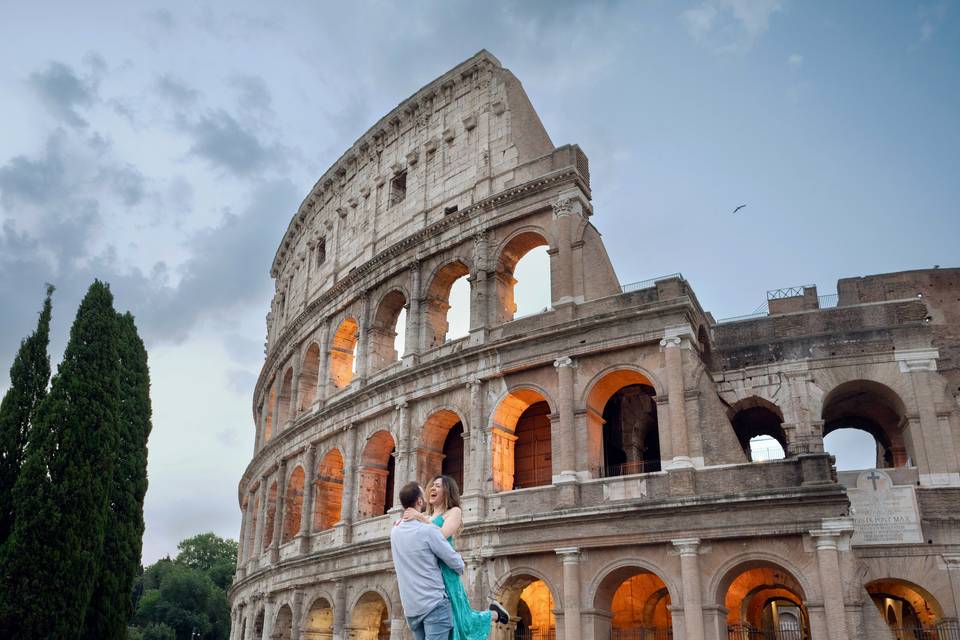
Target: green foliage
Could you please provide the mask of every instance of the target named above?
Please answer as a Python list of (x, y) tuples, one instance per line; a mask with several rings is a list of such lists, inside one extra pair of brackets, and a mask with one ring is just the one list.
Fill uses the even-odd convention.
[(54, 288), (49, 284), (36, 330), (22, 342), (10, 370), (10, 386), (0, 403), (0, 546), (7, 539), (14, 523), (14, 487), (20, 472), (32, 425), (35, 419), (37, 407), (46, 395), (50, 374), (50, 363), (47, 351), (49, 340), (49, 327), (51, 315), (51, 298)]
[(144, 528), (143, 503), (147, 485), (147, 442), (151, 427), (150, 384), (146, 350), (138, 334), (132, 314), (117, 315), (120, 385), (115, 466), (109, 486), (110, 505), (108, 511), (102, 558), (97, 585), (87, 610), (85, 637), (91, 640), (124, 640), (127, 624), (133, 614), (132, 585), (138, 573)]
[(109, 488), (115, 460), (120, 389), (118, 358), (118, 325), (109, 287), (95, 280), (80, 305), (62, 361), (46, 398), (40, 404), (22, 468), (14, 489), (16, 517), (11, 534), (0, 550), (0, 636), (10, 640), (25, 638), (74, 639), (82, 632), (87, 607), (96, 584), (110, 503)]
[(142, 640), (177, 640), (177, 636), (175, 630), (169, 626), (164, 624), (150, 624), (144, 631), (142, 635)]
[(208, 571), (216, 564), (226, 562), (232, 563), (235, 571), (235, 564), (238, 552), (238, 541), (222, 538), (209, 531), (181, 541), (178, 545), (179, 553), (176, 560), (191, 567), (204, 571)]

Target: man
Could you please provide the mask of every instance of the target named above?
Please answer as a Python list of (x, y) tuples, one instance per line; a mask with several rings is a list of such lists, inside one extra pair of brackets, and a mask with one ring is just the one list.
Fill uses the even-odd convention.
[[(451, 606), (446, 594), (439, 566), (437, 560), (441, 561), (461, 576), (465, 566), (461, 557), (445, 539), (438, 527), (413, 520), (399, 522), (391, 531), (391, 549), (398, 582), (400, 597), (406, 618), (416, 640), (447, 640), (453, 628)], [(414, 508), (422, 512), (427, 508), (421, 487), (414, 481), (403, 486), (398, 495), (403, 508)]]

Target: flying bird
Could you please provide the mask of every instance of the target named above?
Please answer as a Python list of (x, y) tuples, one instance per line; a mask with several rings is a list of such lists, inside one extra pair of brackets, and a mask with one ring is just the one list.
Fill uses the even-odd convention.
[(738, 212), (738, 211), (746, 206), (746, 204), (741, 204), (734, 209), (732, 213), (734, 214)]

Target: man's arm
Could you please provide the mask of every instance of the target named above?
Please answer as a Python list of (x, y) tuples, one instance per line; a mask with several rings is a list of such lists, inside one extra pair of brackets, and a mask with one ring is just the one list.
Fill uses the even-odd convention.
[(441, 561), (458, 574), (462, 575), (465, 566), (461, 556), (453, 548), (446, 540), (438, 527), (432, 525), (424, 528), (428, 544), (431, 550)]

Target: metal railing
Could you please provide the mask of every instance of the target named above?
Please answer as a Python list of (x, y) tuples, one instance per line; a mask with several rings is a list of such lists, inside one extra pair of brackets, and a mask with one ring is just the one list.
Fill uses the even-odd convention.
[(639, 460), (637, 461), (629, 461), (624, 463), (605, 465), (592, 469), (593, 475), (597, 477), (607, 478), (638, 474), (657, 472), (661, 470), (660, 460)]
[(728, 627), (728, 640), (808, 640), (808, 637), (803, 630), (797, 629), (755, 629), (748, 625), (732, 625)]
[(611, 640), (672, 640), (673, 636), (672, 629), (663, 627), (643, 626), (643, 627), (624, 629), (613, 629), (611, 632)]
[(901, 627), (893, 626), (889, 627), (890, 631), (897, 640), (960, 640), (960, 627), (958, 627), (956, 622), (951, 621), (949, 622), (943, 622), (931, 627)]
[(654, 287), (657, 281), (675, 278), (683, 279), (682, 274), (678, 272), (641, 281), (627, 284), (621, 286), (621, 293), (626, 293), (643, 289)]
[(818, 296), (818, 305), (820, 309), (823, 309), (837, 307), (839, 298), (838, 294), (827, 294)]
[(786, 298), (803, 296), (806, 289), (812, 288), (816, 285), (802, 285), (800, 286), (788, 287), (772, 290), (768, 290), (766, 295), (768, 301), (773, 300)]
[(513, 489), (523, 489), (549, 485), (552, 485), (552, 469), (548, 467), (542, 467), (538, 468), (520, 470), (515, 468)]
[(556, 640), (556, 632), (555, 628), (541, 629), (533, 629), (535, 630), (517, 628), (514, 633), (514, 640)]

